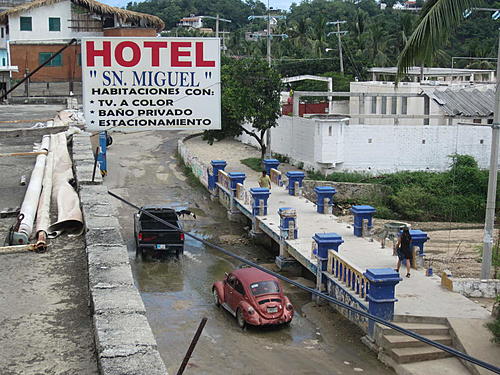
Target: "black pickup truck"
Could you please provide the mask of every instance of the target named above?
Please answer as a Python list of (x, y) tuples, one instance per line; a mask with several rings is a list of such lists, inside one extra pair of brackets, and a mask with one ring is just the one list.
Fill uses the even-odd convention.
[(140, 211), (134, 215), (134, 233), (136, 245), (136, 256), (141, 256), (146, 255), (146, 252), (159, 254), (164, 253), (175, 253), (178, 258), (183, 253), (184, 245), (184, 234), (178, 230), (182, 229), (182, 225), (175, 210), (164, 206), (156, 206), (150, 205), (148, 206), (143, 206), (142, 209), (164, 220), (173, 225), (176, 229), (169, 227)]

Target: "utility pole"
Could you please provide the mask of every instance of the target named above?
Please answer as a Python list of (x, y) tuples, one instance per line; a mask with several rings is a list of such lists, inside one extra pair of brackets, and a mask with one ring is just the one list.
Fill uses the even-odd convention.
[[(268, 1), (267, 16), (249, 16), (248, 19), (249, 20), (267, 18), (267, 58), (268, 66), (270, 67), (272, 66), (271, 45), (271, 38), (274, 36), (285, 38), (289, 36), (286, 34), (272, 34), (271, 29), (271, 11), (272, 9), (269, 4), (269, 0)], [(266, 132), (266, 149), (265, 158), (271, 158), (272, 153), (271, 152), (271, 132), (269, 128)], [(283, 19), (287, 17), (283, 16), (273, 15), (273, 18), (278, 19)]]
[(494, 229), (495, 213), (496, 195), (498, 164), (498, 155), (500, 128), (500, 40), (499, 38), (497, 69), (496, 86), (495, 99), (494, 118), (492, 126), (492, 136), (490, 158), (490, 164), (486, 210), (485, 217), (485, 222), (483, 242), (483, 252), (481, 270), (481, 279), (490, 279), (492, 260), (492, 250), (494, 239)]
[(231, 23), (232, 21), (228, 19), (220, 18), (219, 14), (217, 14), (216, 17), (210, 16), (200, 16), (200, 18), (214, 19), (216, 22), (216, 28), (215, 35), (218, 39), (220, 33), (219, 32), (219, 21)]
[[(492, 260), (492, 251), (494, 239), (494, 226), (495, 216), (496, 194), (498, 167), (498, 154), (500, 130), (500, 38), (497, 53), (497, 69), (494, 114), (493, 124), (491, 125), (492, 131), (492, 135), (490, 157), (490, 163), (488, 185), (483, 242), (483, 249), (480, 279), (490, 279)], [(500, 13), (499, 9), (489, 8), (472, 8), (464, 11), (463, 16), (467, 19), (472, 13), (472, 11), (482, 11), (493, 12), (491, 17), (495, 20), (500, 19)]]
[(348, 31), (341, 31), (340, 28), (340, 24), (344, 24), (348, 21), (342, 21), (336, 20), (338, 21), (328, 22), (327, 21), (327, 25), (336, 25), (337, 27), (337, 31), (328, 33), (327, 36), (329, 36), (333, 34), (336, 34), (338, 38), (339, 53), (340, 63), (340, 71), (342, 75), (344, 74), (343, 55), (341, 37), (341, 35), (345, 35)]

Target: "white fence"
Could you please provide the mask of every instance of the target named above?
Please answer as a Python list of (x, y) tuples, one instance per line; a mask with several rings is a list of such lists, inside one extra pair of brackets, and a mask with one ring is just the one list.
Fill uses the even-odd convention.
[[(404, 170), (422, 170), (439, 171), (446, 170), (450, 164), (449, 156), (455, 153), (471, 155), (477, 160), (481, 168), (488, 168), (491, 139), (491, 128), (487, 126), (455, 125), (415, 125), (411, 126), (393, 125), (349, 125), (349, 119), (309, 119), (300, 117), (282, 116), (278, 121), (278, 126), (272, 129), (272, 151), (290, 157), (292, 163), (297, 165), (301, 163), (304, 168), (322, 171), (361, 171), (372, 173), (394, 172)], [(255, 145), (247, 135), (243, 135), (238, 138), (244, 143)]]

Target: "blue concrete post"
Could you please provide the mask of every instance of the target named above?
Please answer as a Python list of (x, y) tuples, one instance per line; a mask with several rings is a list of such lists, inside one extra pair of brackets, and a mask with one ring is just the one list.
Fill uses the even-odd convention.
[(420, 230), (410, 230), (410, 234), (412, 238), (411, 245), (411, 246), (415, 246), (419, 247), (419, 256), (423, 256), (425, 255), (424, 250), (424, 243), (428, 240), (430, 239), (427, 234), (427, 233)]
[(211, 190), (215, 189), (215, 185), (218, 181), (218, 171), (220, 170), (224, 170), (227, 164), (226, 161), (222, 160), (212, 160), (211, 162), (213, 173), (210, 177), (210, 173), (209, 175), (209, 189)]
[(277, 159), (265, 159), (263, 160), (264, 168), (268, 176), (270, 175), (270, 171), (272, 168), (277, 169), (280, 163)]
[(377, 211), (374, 207), (367, 205), (357, 205), (351, 207), (350, 211), (354, 214), (354, 235), (358, 237), (363, 237), (363, 220), (367, 220), (367, 226), (369, 231), (372, 227), (372, 220), (373, 214)]
[(331, 213), (331, 210), (328, 209), (333, 206), (333, 195), (336, 194), (336, 190), (334, 187), (324, 186), (319, 186), (314, 188), (317, 195), (316, 206), (317, 204), (317, 212), (324, 214)]
[(317, 282), (316, 286), (318, 290), (322, 291), (324, 286), (324, 280), (322, 272), (327, 270), (328, 260), (328, 251), (333, 250), (338, 252), (339, 247), (344, 241), (341, 236), (335, 233), (317, 233), (312, 237), (316, 244), (316, 248), (313, 252), (313, 256), (315, 256), (317, 260)]
[(106, 158), (107, 144), (107, 133), (106, 131), (103, 131), (99, 132), (99, 151), (98, 158), (99, 166), (101, 173), (102, 177), (107, 175), (107, 162)]
[(284, 208), (279, 208), (278, 213), (280, 217), (280, 238), (292, 240), (298, 238), (297, 215), (295, 209), (288, 207), (282, 207)]
[[(397, 300), (395, 297), (395, 286), (402, 280), (400, 277), (398, 272), (390, 268), (382, 268), (380, 269), (369, 269), (363, 274), (369, 280), (369, 290), (366, 298), (369, 302), (369, 313), (385, 320), (392, 320), (394, 315), (394, 305)], [(368, 333), (371, 338), (374, 334), (375, 322), (369, 319), (368, 329)]]
[(411, 266), (418, 267), (423, 267), (424, 265), (424, 259), (425, 255), (424, 248), (424, 243), (429, 239), (428, 234), (420, 230), (410, 230), (410, 234), (412, 239), (411, 241), (411, 245), (412, 251), (414, 246), (415, 246), (419, 248), (418, 254), (418, 258), (413, 260), (416, 262)]
[(288, 187), (289, 195), (295, 196), (294, 195), (299, 195), (299, 191), (296, 190), (296, 187), (300, 188), (302, 187), (302, 183), (305, 176), (304, 172), (298, 171), (289, 171), (285, 173), (288, 178)]
[(252, 196), (252, 216), (263, 216), (267, 215), (267, 202), (270, 195), (270, 190), (267, 188), (250, 188), (250, 192)]
[(239, 183), (244, 184), (244, 179), (245, 181), (246, 177), (245, 173), (237, 172), (230, 172), (229, 171), (228, 176), (230, 180), (230, 188), (234, 193), (236, 190), (236, 185)]

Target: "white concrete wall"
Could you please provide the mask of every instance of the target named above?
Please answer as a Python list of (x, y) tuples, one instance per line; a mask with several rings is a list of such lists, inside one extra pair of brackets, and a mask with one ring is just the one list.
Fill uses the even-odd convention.
[[(30, 40), (46, 41), (56, 39), (70, 39), (74, 37), (95, 36), (102, 35), (102, 32), (95, 31), (89, 32), (77, 32), (69, 28), (71, 25), (71, 1), (62, 1), (51, 5), (34, 8), (28, 11), (15, 15), (9, 17), (9, 38), (11, 42)], [(32, 31), (20, 31), (20, 16), (25, 17), (32, 17)], [(49, 31), (49, 17), (60, 18), (61, 31)]]
[[(304, 168), (324, 171), (364, 171), (370, 173), (380, 173), (407, 170), (421, 170), (440, 171), (448, 169), (451, 161), (449, 155), (456, 153), (471, 155), (477, 160), (481, 168), (488, 168), (491, 138), (491, 127), (444, 125), (349, 125), (346, 120), (321, 120), (287, 116), (283, 116), (278, 120), (279, 126), (272, 129), (272, 152), (289, 156), (294, 164), (303, 163)], [(245, 143), (257, 145), (248, 135), (241, 135), (240, 140)]]

